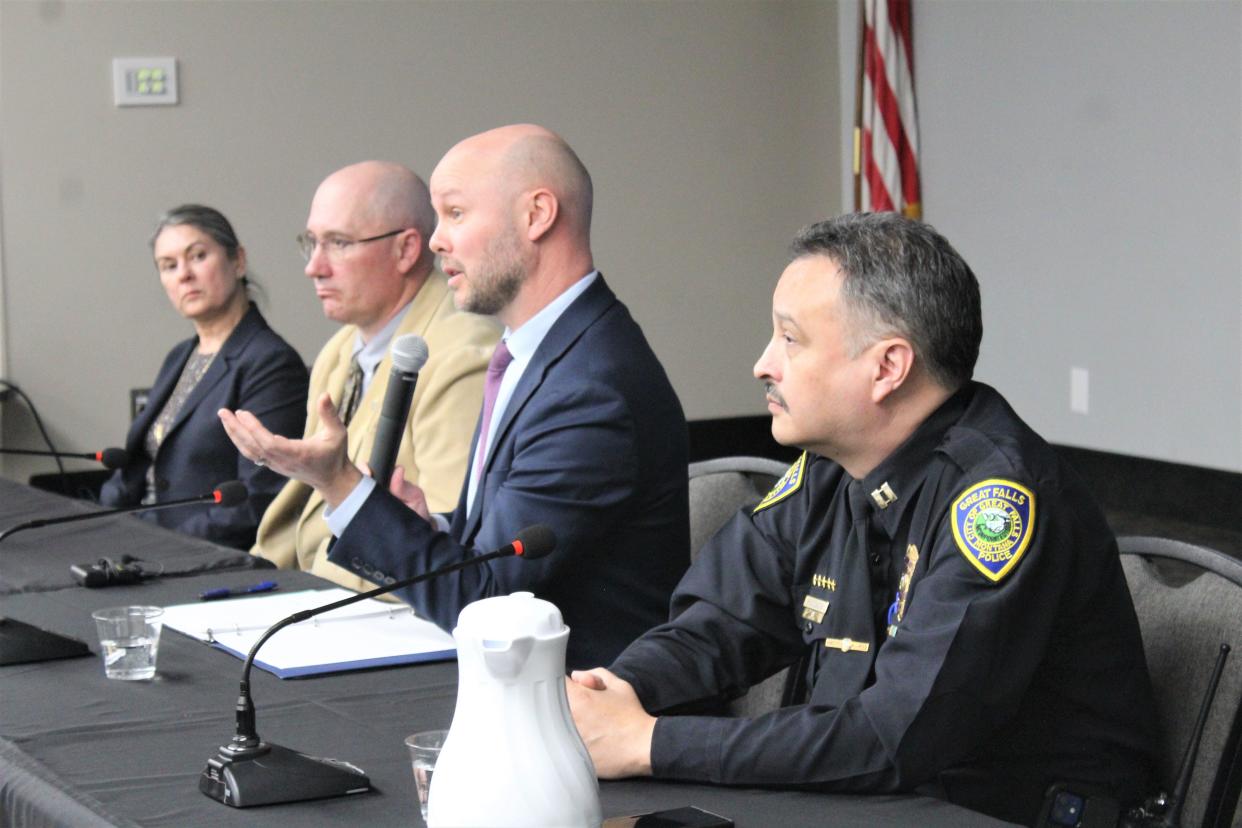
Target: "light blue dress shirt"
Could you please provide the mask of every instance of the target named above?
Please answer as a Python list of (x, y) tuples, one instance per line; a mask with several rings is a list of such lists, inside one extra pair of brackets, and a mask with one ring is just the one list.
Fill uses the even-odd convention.
[(369, 389), (377, 368), (387, 354), (394, 335), (412, 304), (412, 299), (368, 342), (363, 342), (360, 330), (355, 335), (351, 357), (356, 357), (363, 374), (363, 385), (361, 393), (364, 394)]

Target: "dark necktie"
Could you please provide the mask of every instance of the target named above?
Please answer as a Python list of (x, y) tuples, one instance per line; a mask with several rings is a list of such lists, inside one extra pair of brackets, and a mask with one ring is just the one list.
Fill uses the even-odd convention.
[(356, 354), (351, 359), (349, 373), (338, 406), (338, 415), (344, 425), (348, 426), (357, 410), (363, 391), (363, 373)]
[[(829, 622), (834, 637), (817, 641), (808, 655), (805, 676), (805, 694), (797, 694), (808, 701), (814, 695), (820, 701), (839, 703), (863, 690), (877, 643), (873, 631), (870, 606), (854, 607), (846, 614), (844, 602), (856, 602), (872, 593), (871, 582), (872, 552), (869, 541), (871, 508), (866, 495), (859, 481), (850, 481), (843, 504), (845, 513), (836, 519), (847, 521), (848, 529), (843, 541), (842, 570), (835, 573), (841, 591), (834, 600), (842, 603), (836, 609), (835, 622), (845, 613), (849, 619), (849, 626), (842, 627), (837, 623)], [(839, 662), (833, 675), (823, 678), (832, 685), (816, 695), (814, 690), (826, 648), (851, 650), (849, 657)]]
[(485, 383), (482, 419), (479, 433), (475, 472), (476, 480), (480, 477), (489, 446), (487, 445), (488, 433), (500, 386), (506, 369), (513, 358), (504, 341), (497, 345), (488, 366)]

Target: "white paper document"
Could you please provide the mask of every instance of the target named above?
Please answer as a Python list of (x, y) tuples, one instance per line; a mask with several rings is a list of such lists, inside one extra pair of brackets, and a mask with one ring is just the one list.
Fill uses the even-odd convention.
[[(454, 638), (427, 620), (418, 618), (409, 606), (383, 602), (372, 598), (293, 624), (276, 632), (260, 649), (253, 664), (283, 678), (455, 658)], [(356, 594), (342, 588), (290, 592), (165, 607), (164, 626), (218, 647), (244, 660), (268, 627), (296, 612), (327, 604)]]

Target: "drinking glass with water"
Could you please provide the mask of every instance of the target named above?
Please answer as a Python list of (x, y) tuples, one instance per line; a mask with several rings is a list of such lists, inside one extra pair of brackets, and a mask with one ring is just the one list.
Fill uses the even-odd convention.
[(153, 606), (124, 606), (101, 609), (91, 613), (96, 623), (107, 678), (122, 680), (145, 680), (154, 678), (164, 609)]
[(417, 733), (407, 737), (405, 743), (409, 749), (422, 818), (426, 823), (428, 811), (428, 798), (433, 771), (440, 751), (448, 734), (448, 730), (437, 730)]

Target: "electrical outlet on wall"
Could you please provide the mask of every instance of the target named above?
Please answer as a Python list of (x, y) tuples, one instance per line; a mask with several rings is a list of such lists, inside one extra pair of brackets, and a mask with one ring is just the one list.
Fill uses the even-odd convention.
[(1086, 368), (1072, 367), (1070, 371), (1070, 409), (1072, 413), (1089, 414), (1089, 373)]
[(149, 399), (150, 388), (135, 388), (130, 390), (129, 394), (130, 400), (130, 417), (132, 422), (145, 407)]

